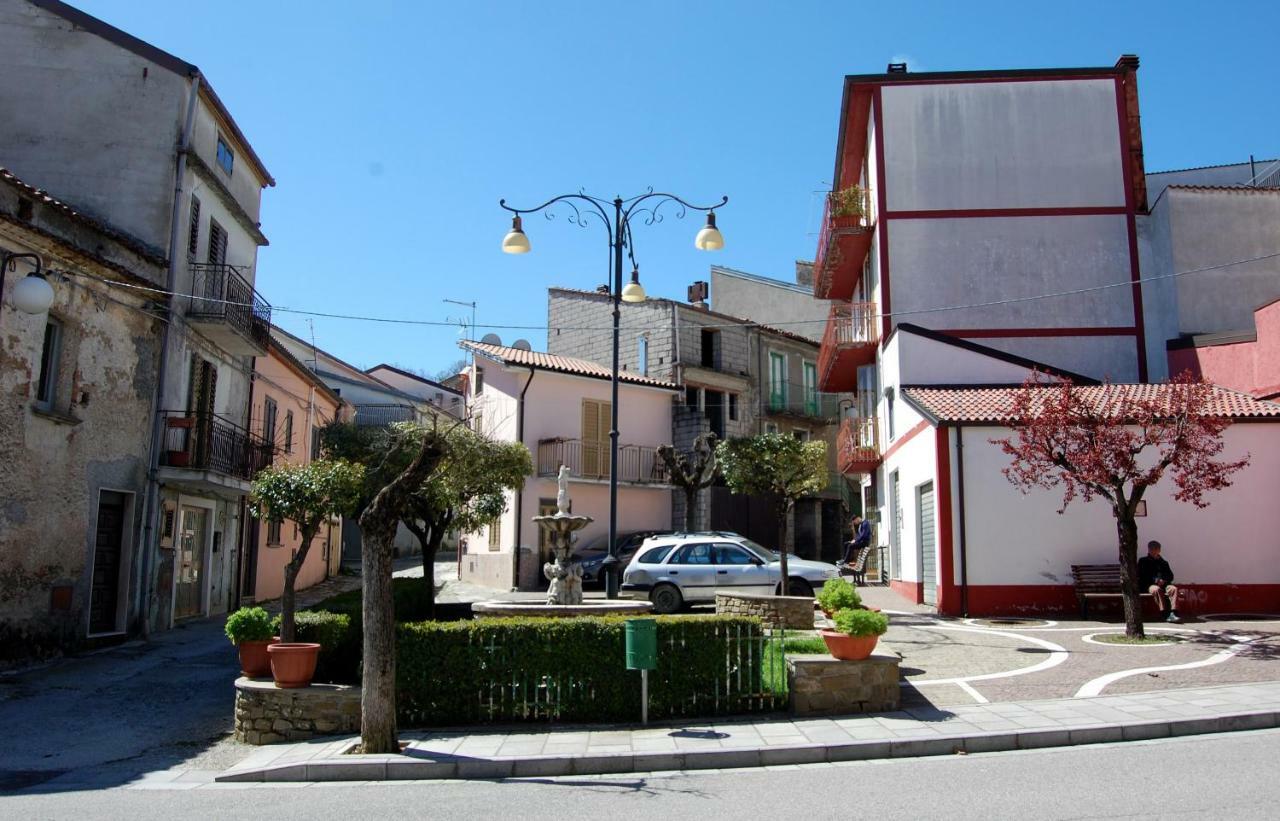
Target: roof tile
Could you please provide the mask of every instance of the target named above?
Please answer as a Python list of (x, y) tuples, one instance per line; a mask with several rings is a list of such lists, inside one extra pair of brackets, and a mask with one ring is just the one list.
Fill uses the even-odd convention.
[[(462, 341), (459, 346), (508, 365), (528, 367), (602, 379), (611, 379), (611, 368), (587, 360), (485, 343)], [(634, 384), (673, 390), (678, 390), (678, 386), (674, 383), (621, 371), (619, 375), (620, 381)]]
[[(1016, 386), (1002, 387), (920, 387), (903, 386), (903, 395), (915, 406), (930, 416), (946, 423), (998, 423), (1010, 421), (1014, 398), (1021, 388)], [(1246, 394), (1215, 385), (1210, 404), (1210, 413), (1233, 418), (1280, 418), (1280, 404), (1256, 399)], [(1079, 385), (1074, 389), (1086, 400), (1099, 403), (1118, 390), (1132, 400), (1157, 400), (1171, 387), (1166, 384), (1112, 384), (1108, 385)], [(1048, 386), (1042, 390), (1054, 390)]]

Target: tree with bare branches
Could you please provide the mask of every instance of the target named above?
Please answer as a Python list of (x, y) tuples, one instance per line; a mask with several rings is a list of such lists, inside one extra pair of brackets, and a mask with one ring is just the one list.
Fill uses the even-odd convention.
[(685, 493), (685, 531), (690, 532), (697, 530), (697, 501), (699, 492), (713, 483), (717, 474), (716, 443), (717, 437), (713, 432), (701, 433), (695, 440), (692, 451), (688, 453), (678, 451), (670, 445), (659, 446), (657, 453), (664, 464), (672, 482)]
[(1099, 497), (1109, 503), (1116, 524), (1127, 636), (1144, 637), (1137, 566), (1138, 529), (1135, 516), (1145, 493), (1169, 473), (1177, 489), (1172, 498), (1206, 508), (1205, 494), (1231, 486), (1231, 477), (1248, 464), (1249, 456), (1233, 461), (1218, 459), (1224, 448), (1222, 433), (1232, 422), (1215, 400), (1219, 389), (1186, 373), (1162, 385), (1077, 386), (1068, 381), (1052, 382), (1035, 373), (1015, 393), (1009, 413), (1014, 435), (994, 441), (1013, 461), (1003, 471), (1007, 479), (1025, 494), (1035, 489), (1063, 488), (1060, 515), (1077, 496), (1086, 502)]

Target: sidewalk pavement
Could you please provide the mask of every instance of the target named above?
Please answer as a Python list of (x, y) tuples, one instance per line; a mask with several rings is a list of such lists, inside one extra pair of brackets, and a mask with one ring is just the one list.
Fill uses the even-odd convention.
[[(883, 714), (827, 719), (768, 720), (605, 728), (501, 729), (403, 734), (408, 746), (403, 755), (347, 755), (359, 738), (326, 739), (262, 748), (215, 779), (219, 782), (309, 782), (531, 777), (729, 768), (1003, 751), (1280, 727), (1280, 682), (1262, 683), (1087, 698), (963, 705), (944, 709), (928, 707)], [(172, 771), (152, 774), (141, 786), (178, 788), (199, 786), (199, 775)]]

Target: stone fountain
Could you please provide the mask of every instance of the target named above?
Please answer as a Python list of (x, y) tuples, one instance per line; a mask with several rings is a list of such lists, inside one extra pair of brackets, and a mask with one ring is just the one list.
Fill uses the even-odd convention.
[(561, 465), (558, 477), (557, 512), (552, 515), (537, 516), (532, 518), (550, 537), (553, 560), (543, 564), (543, 574), (550, 582), (545, 604), (534, 602), (480, 602), (472, 605), (473, 614), (479, 616), (535, 615), (561, 617), (613, 614), (639, 614), (649, 612), (653, 606), (648, 601), (604, 600), (583, 601), (581, 565), (571, 562), (573, 534), (593, 521), (592, 517), (571, 514), (568, 488), (569, 468)]

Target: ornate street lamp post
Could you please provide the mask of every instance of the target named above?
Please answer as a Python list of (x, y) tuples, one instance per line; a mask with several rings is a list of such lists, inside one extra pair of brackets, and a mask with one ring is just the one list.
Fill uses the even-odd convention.
[[(611, 387), (611, 407), (608, 554), (603, 564), (608, 599), (618, 596), (619, 572), (617, 553), (617, 495), (619, 443), (618, 414), (620, 323), (620, 303), (641, 303), (647, 298), (641, 284), (632, 246), (632, 218), (644, 217), (644, 224), (651, 225), (664, 219), (659, 211), (665, 203), (676, 203), (676, 218), (683, 218), (689, 209), (707, 213), (707, 222), (697, 235), (694, 244), (700, 250), (713, 251), (723, 248), (724, 240), (716, 225), (714, 209), (724, 206), (728, 201), (727, 195), (712, 206), (695, 206), (672, 194), (650, 191), (628, 199), (617, 197), (610, 201), (580, 192), (557, 196), (533, 208), (521, 209), (507, 205), (504, 198), (499, 205), (513, 214), (511, 229), (503, 239), (502, 248), (505, 253), (525, 254), (532, 248), (522, 226), (522, 215), (545, 211), (548, 219), (554, 216), (549, 209), (559, 203), (565, 203), (574, 213), (567, 218), (574, 225), (585, 226), (596, 215), (606, 230), (612, 265), (611, 289), (613, 329)], [(624, 250), (632, 262), (630, 281), (624, 287), (622, 277)]]

